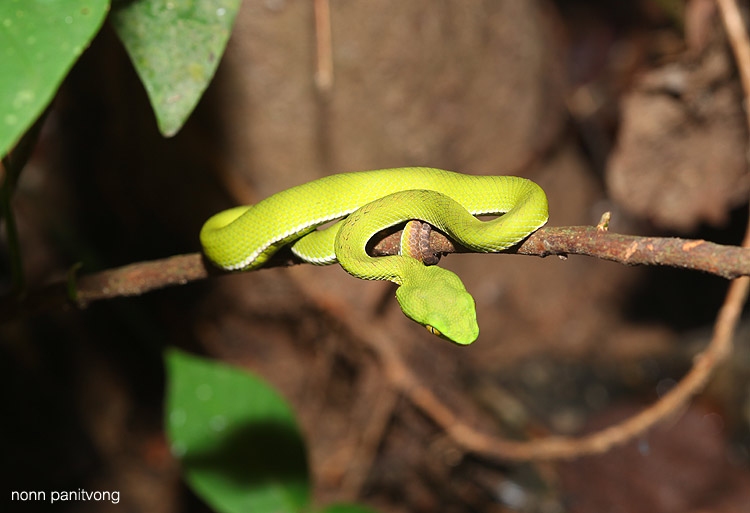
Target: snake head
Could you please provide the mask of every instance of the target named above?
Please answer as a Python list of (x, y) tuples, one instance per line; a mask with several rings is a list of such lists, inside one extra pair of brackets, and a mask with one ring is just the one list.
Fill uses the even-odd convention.
[(405, 315), (425, 327), (432, 333), (459, 345), (468, 345), (475, 341), (479, 333), (474, 300), (458, 277), (453, 273), (437, 266), (421, 267), (424, 271), (404, 282), (396, 291), (396, 297)]

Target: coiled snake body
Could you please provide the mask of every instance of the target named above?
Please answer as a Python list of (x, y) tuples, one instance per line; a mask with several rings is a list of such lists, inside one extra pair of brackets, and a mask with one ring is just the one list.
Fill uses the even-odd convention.
[[(396, 296), (404, 313), (436, 334), (458, 344), (469, 344), (478, 337), (478, 329), (474, 301), (456, 274), (436, 266), (427, 266), (410, 256), (398, 255), (372, 258), (366, 251), (367, 242), (381, 230), (412, 220), (423, 221), (439, 229), (464, 246), (479, 252), (497, 252), (511, 247), (546, 223), (548, 216), (547, 197), (538, 185), (523, 178), (508, 176), (475, 176), (428, 168), (396, 168), (390, 169), (332, 175), (282, 191), (254, 205), (237, 207), (216, 214), (204, 224), (200, 236), (205, 256), (220, 268), (227, 270), (251, 270), (259, 268), (281, 247), (291, 244), (293, 252), (304, 261), (319, 265), (331, 264), (338, 261), (345, 270), (358, 278), (391, 281), (399, 285)], [(475, 215), (501, 215), (490, 221), (480, 221)], [(342, 220), (323, 230), (315, 230), (319, 226), (338, 219)]]

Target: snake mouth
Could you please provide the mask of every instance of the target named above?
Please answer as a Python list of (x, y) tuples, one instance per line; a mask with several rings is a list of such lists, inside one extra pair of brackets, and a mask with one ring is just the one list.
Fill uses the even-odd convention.
[(433, 326), (429, 325), (424, 325), (425, 328), (432, 334), (437, 336), (442, 339), (453, 343), (460, 346), (465, 346), (470, 344), (476, 340), (478, 333), (475, 334), (469, 338), (465, 339), (456, 339), (449, 337)]

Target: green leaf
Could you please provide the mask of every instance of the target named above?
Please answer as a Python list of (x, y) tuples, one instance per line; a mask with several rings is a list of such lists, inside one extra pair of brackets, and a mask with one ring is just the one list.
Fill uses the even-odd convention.
[(0, 0), (0, 156), (7, 154), (52, 100), (60, 84), (71, 67), (99, 30), (109, 8), (109, 0)]
[(135, 0), (116, 5), (112, 14), (112, 22), (130, 57), (145, 87), (156, 116), (160, 131), (168, 137), (177, 133), (195, 107), (213, 76), (223, 53), (241, 0)]
[(180, 458), (186, 479), (195, 492), (217, 511), (224, 513), (270, 512), (297, 512), (309, 502), (308, 470), (304, 444), (291, 409), (269, 385), (247, 372), (176, 350), (169, 350), (166, 355), (168, 378), (166, 417), (167, 432), (173, 454)]

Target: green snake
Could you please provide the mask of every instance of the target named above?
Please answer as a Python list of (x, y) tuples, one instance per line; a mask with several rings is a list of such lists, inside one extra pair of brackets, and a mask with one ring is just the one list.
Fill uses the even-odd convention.
[[(479, 252), (498, 252), (511, 247), (545, 224), (548, 218), (548, 206), (545, 192), (531, 180), (510, 176), (474, 176), (436, 169), (408, 167), (332, 175), (284, 190), (253, 205), (237, 207), (215, 214), (204, 225), (199, 235), (205, 256), (219, 268), (230, 271), (246, 271), (261, 268), (274, 253), (284, 246), (291, 245), (292, 252), (303, 261), (318, 265), (338, 263), (349, 273), (361, 279), (390, 281), (398, 285), (396, 297), (405, 315), (441, 337), (461, 345), (471, 344), (479, 335), (474, 300), (454, 273), (437, 266), (428, 265), (406, 254), (371, 258), (367, 251), (367, 244), (373, 236), (382, 230), (416, 219), (428, 223), (469, 249)], [(476, 215), (499, 215), (490, 221), (480, 221)], [(341, 220), (323, 230), (317, 227), (336, 220)]]

